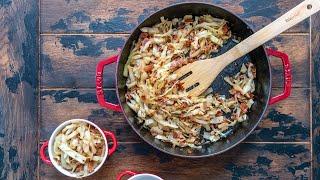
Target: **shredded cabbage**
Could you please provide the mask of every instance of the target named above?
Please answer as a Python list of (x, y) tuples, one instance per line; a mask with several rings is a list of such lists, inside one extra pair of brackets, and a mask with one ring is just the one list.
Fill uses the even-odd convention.
[(94, 170), (101, 162), (104, 156), (105, 152), (105, 143), (102, 134), (98, 130), (86, 123), (73, 123), (67, 126), (62, 130), (58, 134), (55, 138), (53, 145), (53, 154), (54, 158), (58, 163), (63, 168), (69, 171), (79, 177), (86, 175)]
[[(152, 135), (158, 140), (170, 143), (174, 146), (184, 147), (199, 148), (204, 144), (215, 142), (231, 133), (232, 126), (239, 122), (247, 120), (247, 113), (254, 103), (253, 99), (255, 72), (255, 68), (252, 63), (243, 64), (239, 73), (230, 77), (224, 77), (225, 81), (230, 85), (230, 96), (215, 94), (211, 88), (207, 90), (204, 94), (198, 97), (188, 97), (177, 77), (174, 73), (175, 70), (187, 64), (200, 59), (210, 58), (212, 53), (218, 52), (219, 48), (231, 37), (231, 32), (225, 20), (216, 18), (209, 15), (199, 16), (186, 15), (182, 18), (176, 18), (172, 20), (168, 20), (162, 17), (160, 23), (150, 27), (141, 28), (141, 35), (134, 45), (124, 69), (124, 75), (127, 79), (126, 86), (127, 86), (126, 99), (127, 105), (138, 114), (136, 123), (141, 124), (143, 128), (148, 129)], [(231, 115), (227, 117), (227, 113)]]

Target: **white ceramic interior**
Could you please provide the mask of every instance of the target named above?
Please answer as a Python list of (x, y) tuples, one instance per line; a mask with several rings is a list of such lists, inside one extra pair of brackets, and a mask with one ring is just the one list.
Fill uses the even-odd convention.
[(164, 180), (158, 176), (151, 174), (143, 173), (145, 174), (138, 174), (133, 176), (128, 179), (129, 180)]
[[(48, 145), (48, 151), (50, 160), (55, 168), (60, 172), (65, 175), (71, 177), (77, 178), (81, 178), (89, 176), (93, 174), (99, 170), (101, 168), (105, 161), (108, 155), (108, 143), (106, 138), (102, 130), (95, 124), (87, 120), (83, 119), (73, 119), (71, 120), (65, 121), (65, 122), (61, 124), (55, 129), (50, 138)], [(106, 148), (105, 154), (102, 161), (101, 162), (94, 170), (94, 171), (85, 176), (83, 176), (79, 177), (72, 173), (62, 168), (58, 163), (53, 157), (53, 146), (54, 140), (57, 134), (66, 126), (72, 123), (76, 123), (77, 122), (84, 122), (89, 124), (95, 127), (95, 128), (99, 130), (103, 137), (105, 142), (105, 150)]]

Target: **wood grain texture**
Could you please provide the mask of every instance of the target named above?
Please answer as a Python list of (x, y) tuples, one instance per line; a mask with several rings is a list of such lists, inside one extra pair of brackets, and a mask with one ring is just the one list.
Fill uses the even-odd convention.
[(0, 60), (0, 179), (36, 179), (37, 175), (38, 139), (37, 102), (38, 68), (38, 5), (36, 1), (28, 1), (24, 0), (18, 1), (5, 0), (0, 2)]
[[(41, 109), (40, 136), (40, 140), (49, 139), (51, 134), (58, 125), (63, 122), (70, 119), (77, 118), (87, 119), (95, 123), (103, 129), (109, 130), (115, 132), (119, 142), (135, 142), (139, 141), (137, 136), (126, 121), (122, 113), (114, 112), (105, 109), (101, 107), (97, 102), (95, 90), (41, 90)], [(115, 91), (105, 91), (106, 99), (110, 102), (117, 104), (117, 99)]]
[[(56, 32), (63, 33), (75, 33), (86, 32), (100, 33), (123, 32), (130, 32), (137, 24), (156, 11), (173, 4), (184, 2), (192, 2), (189, 0), (165, 0), (161, 1), (151, 0), (141, 0), (137, 1), (125, 0), (110, 0), (106, 1), (102, 0), (95, 0), (88, 3), (87, 1), (79, 0), (41, 0), (41, 32), (46, 33)], [(235, 13), (241, 17), (252, 26), (256, 30), (261, 28), (268, 24), (301, 2), (303, 0), (227, 0), (223, 1), (219, 0), (201, 0), (197, 2), (205, 2), (215, 4), (225, 8), (230, 11)], [(304, 21), (298, 25), (292, 28), (287, 32), (308, 32), (309, 25), (309, 21)]]
[[(59, 124), (67, 120), (74, 118), (81, 118), (88, 119), (96, 123), (101, 127), (115, 132), (120, 142), (141, 142), (139, 138), (127, 123), (123, 114), (114, 112), (101, 108), (97, 103), (95, 92), (94, 90), (43, 90), (41, 93), (41, 120), (40, 137), (42, 141), (51, 137), (49, 136)], [(309, 101), (308, 101), (310, 94), (308, 89), (299, 89), (293, 89), (292, 95), (288, 99), (271, 106), (270, 107), (258, 127), (254, 132), (246, 141), (265, 142), (306, 142), (310, 139), (309, 108)], [(117, 104), (117, 99), (114, 91), (106, 91), (105, 94), (107, 95), (106, 99), (111, 102)], [(282, 90), (274, 87), (273, 94), (279, 94)], [(300, 104), (300, 106), (295, 105)]]
[[(128, 144), (120, 144), (115, 154), (107, 160), (105, 164), (100, 171), (89, 179), (114, 179), (118, 173), (128, 169), (139, 172), (143, 172), (155, 174), (165, 179), (176, 179), (180, 180), (199, 179), (288, 179), (308, 179), (311, 173), (310, 160), (309, 145), (273, 144), (241, 144), (226, 153), (214, 157), (198, 159), (186, 159), (169, 156), (156, 150), (147, 144), (141, 143), (132, 143)], [(40, 168), (40, 175), (45, 179), (67, 179), (53, 168), (41, 163)]]
[[(82, 35), (77, 35), (75, 36), (42, 36), (41, 41), (41, 50), (42, 48), (41, 57), (41, 83), (42, 87), (70, 87), (74, 88), (81, 87), (95, 87), (95, 72), (96, 64), (101, 60), (111, 55), (118, 53), (117, 49), (121, 48), (125, 41), (126, 36), (112, 35), (98, 35), (94, 36)], [(104, 79), (104, 87), (115, 87), (115, 63), (105, 68)]]
[(312, 86), (313, 84), (312, 91), (312, 123), (313, 135), (312, 133), (313, 139), (313, 178), (315, 179), (319, 179), (320, 177), (320, 23), (319, 21), (320, 17), (320, 13), (315, 14), (317, 15), (312, 16), (312, 36), (311, 40), (312, 46), (312, 61), (313, 65), (312, 72)]
[[(122, 47), (127, 36), (119, 35), (97, 35), (93, 36), (89, 35), (68, 35), (64, 36), (58, 35), (53, 36), (42, 36), (41, 39), (41, 84), (43, 88), (54, 88), (58, 87), (79, 88), (91, 88), (95, 87), (95, 72), (96, 64), (102, 59), (114, 54), (118, 54), (117, 49)], [(304, 35), (293, 36), (281, 35), (266, 44), (269, 47), (279, 50), (288, 54), (292, 64), (293, 83), (293, 87), (309, 87), (309, 67), (310, 63), (309, 58), (309, 37)], [(270, 60), (272, 67), (272, 75), (273, 87), (283, 87), (283, 69), (281, 61), (270, 56)], [(105, 68), (104, 83), (104, 87), (107, 88), (115, 87), (115, 70), (116, 66), (115, 63)]]
[[(255, 130), (247, 139), (246, 141), (269, 142), (308, 142), (310, 139), (310, 104), (309, 100), (310, 96), (310, 90), (308, 89), (297, 88), (292, 90), (291, 95), (289, 98), (273, 105), (269, 106), (266, 113), (265, 113), (264, 117)], [(279, 94), (283, 90), (278, 88), (272, 88), (272, 94)]]
[[(305, 21), (287, 31), (290, 34), (281, 35), (266, 44), (267, 46), (284, 52), (288, 54), (292, 62), (293, 88), (291, 96), (286, 100), (269, 107), (258, 127), (246, 141), (233, 149), (216, 157), (200, 159), (182, 159), (167, 155), (156, 150), (143, 142), (133, 131), (126, 121), (122, 113), (118, 113), (103, 109), (97, 103), (94, 87), (95, 83), (95, 67), (98, 61), (113, 54), (123, 45), (130, 31), (140, 22), (149, 15), (158, 10), (172, 4), (189, 1), (183, 0), (174, 0), (152, 1), (142, 0), (137, 1), (127, 0), (93, 0), (89, 2), (82, 0), (40, 0), (41, 7), (40, 11), (41, 19), (41, 42), (40, 63), (41, 71), (40, 114), (40, 142), (48, 139), (55, 128), (63, 121), (74, 118), (83, 118), (95, 122), (101, 127), (115, 132), (120, 144), (114, 156), (110, 157), (100, 171), (89, 179), (114, 179), (118, 173), (126, 169), (156, 174), (166, 179), (243, 179), (312, 179), (317, 179), (320, 174), (320, 161), (318, 156), (320, 147), (320, 109), (320, 84), (318, 87), (320, 52), (320, 31), (319, 14), (312, 18), (313, 31), (312, 36), (313, 84), (312, 92), (313, 144), (313, 159), (311, 159), (310, 134), (310, 103), (309, 99), (311, 95), (310, 82), (310, 54), (309, 20)], [(219, 5), (239, 15), (256, 30), (261, 28), (303, 0), (201, 0)], [(114, 73), (115, 64), (105, 68), (104, 87), (109, 89), (105, 91), (110, 102), (118, 103), (114, 89), (115, 85)], [(271, 57), (270, 62), (272, 66), (273, 95), (279, 94), (282, 90), (282, 66), (280, 61)], [(40, 179), (69, 179), (56, 171), (54, 167), (45, 165), (40, 160)], [(3, 162), (9, 164), (2, 167), (15, 167), (14, 162), (21, 156), (18, 152), (19, 156), (13, 158), (13, 163), (6, 157)], [(10, 88), (19, 92), (27, 81), (23, 82)], [(10, 0), (6, 0), (3, 6), (0, 1), (0, 11), (12, 4)], [(4, 113), (1, 106), (2, 97), (0, 94), (0, 121)], [(6, 131), (0, 126), (0, 142), (4, 141), (2, 133)], [(8, 151), (12, 156), (16, 152), (4, 148), (4, 156)], [(23, 91), (24, 98), (32, 98), (33, 96)], [(0, 56), (8, 51), (0, 46)], [(35, 107), (35, 102), (29, 106), (22, 104), (22, 108)], [(6, 36), (6, 32), (0, 32), (0, 37)], [(10, 76), (14, 77), (11, 71), (6, 71)], [(76, 33), (76, 35), (66, 35), (70, 33)], [(31, 125), (37, 126), (34, 121)], [(0, 161), (2, 152), (0, 148)], [(30, 155), (29, 159), (36, 157)]]

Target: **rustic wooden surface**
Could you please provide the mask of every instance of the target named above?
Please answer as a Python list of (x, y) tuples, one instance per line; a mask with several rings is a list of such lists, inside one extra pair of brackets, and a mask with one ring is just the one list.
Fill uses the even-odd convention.
[[(216, 157), (192, 160), (172, 157), (156, 150), (145, 143), (134, 133), (126, 122), (122, 113), (113, 112), (102, 108), (98, 105), (95, 95), (94, 83), (95, 65), (101, 59), (117, 53), (134, 27), (150, 14), (162, 8), (186, 0), (164, 0), (160, 1), (150, 0), (94, 0), (90, 1), (80, 0), (53, 0), (23, 1), (0, 0), (0, 120), (0, 179), (68, 179), (53, 168), (45, 164), (37, 157), (38, 146), (47, 139), (55, 128), (63, 121), (74, 118), (85, 118), (96, 123), (101, 127), (115, 132), (120, 143), (117, 152), (109, 158), (101, 170), (89, 179), (114, 179), (117, 173), (125, 169), (156, 174), (166, 179), (272, 179), (319, 179), (320, 175), (320, 70), (320, 13), (294, 27), (267, 43), (267, 46), (287, 53), (291, 59), (293, 76), (293, 84), (292, 95), (286, 100), (269, 107), (257, 129), (243, 143), (231, 150)], [(206, 2), (217, 4), (239, 15), (255, 29), (259, 29), (302, 1), (300, 0), (202, 0)], [(116, 103), (114, 69), (115, 65), (105, 68), (105, 92), (109, 101)], [(281, 65), (280, 61), (270, 57), (273, 75), (272, 94), (277, 94), (282, 91)]]
[(312, 27), (311, 32), (312, 34), (311, 39), (312, 49), (311, 53), (312, 59), (312, 105), (312, 129), (313, 133), (312, 138), (313, 138), (312, 143), (313, 149), (312, 147), (313, 153), (313, 175), (314, 179), (319, 178), (320, 176), (320, 67), (320, 20), (319, 22), (320, 17), (320, 13), (315, 14), (311, 19)]
[(34, 179), (37, 175), (38, 161), (38, 131), (39, 127), (37, 115), (38, 109), (38, 90), (37, 92), (38, 83), (38, 5), (36, 1), (21, 0), (21, 1), (2, 0), (0, 3), (0, 96), (0, 179)]

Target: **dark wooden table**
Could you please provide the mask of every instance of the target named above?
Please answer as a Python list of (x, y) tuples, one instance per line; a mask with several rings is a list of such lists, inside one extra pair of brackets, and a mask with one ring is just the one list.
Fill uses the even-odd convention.
[[(0, 0), (0, 148), (0, 179), (66, 179), (54, 167), (46, 165), (39, 160), (38, 155), (39, 146), (47, 139), (55, 128), (63, 121), (74, 118), (83, 118), (95, 122), (101, 127), (114, 131), (120, 143), (116, 153), (109, 158), (101, 170), (90, 179), (114, 179), (118, 173), (125, 169), (156, 174), (166, 179), (256, 179), (260, 178), (279, 179), (320, 179), (320, 79), (320, 14), (315, 15), (270, 41), (267, 46), (286, 52), (292, 61), (293, 85), (291, 97), (268, 108), (263, 120), (251, 136), (238, 146), (227, 152), (215, 157), (200, 159), (185, 159), (173, 157), (157, 151), (139, 139), (126, 122), (122, 114), (103, 109), (97, 103), (95, 92), (95, 66), (101, 59), (117, 53), (117, 49), (123, 45), (131, 30), (148, 15), (171, 4), (181, 2), (181, 0), (165, 0), (157, 1), (141, 0), (137, 1), (129, 0), (41, 0), (37, 1), (27, 0)], [(213, 0), (208, 2), (217, 4), (241, 16), (256, 30), (266, 25), (302, 0)], [(117, 103), (115, 92), (114, 64), (105, 70), (105, 86), (108, 100)], [(282, 91), (282, 69), (279, 61), (271, 58), (273, 77), (273, 95)]]

